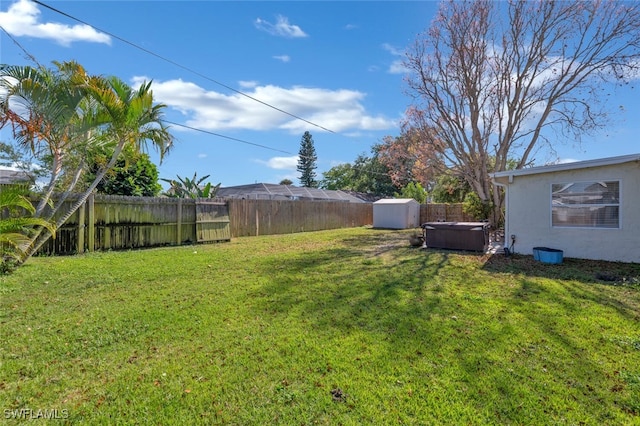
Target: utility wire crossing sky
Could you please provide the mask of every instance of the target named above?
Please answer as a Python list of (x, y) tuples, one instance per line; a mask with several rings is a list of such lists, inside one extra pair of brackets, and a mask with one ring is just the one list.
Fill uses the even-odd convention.
[[(52, 66), (52, 61), (76, 60), (92, 74), (114, 75), (135, 86), (151, 79), (155, 99), (167, 105), (166, 118), (178, 142), (159, 167), (161, 177), (211, 175), (211, 180), (229, 186), (259, 182), (277, 183), (286, 178), (298, 182), (296, 167), (301, 138), (305, 131), (312, 133), (318, 158), (318, 175), (336, 165), (353, 162), (359, 154), (370, 155), (371, 148), (386, 136), (399, 136), (399, 123), (412, 100), (406, 93), (404, 52), (429, 25), (439, 4), (435, 2), (313, 2), (131, 1), (127, 2), (95, 1), (89, 2), (63, 1), (49, 2), (18, 0), (0, 3), (0, 62), (15, 65), (34, 65), (28, 54), (44, 66)], [(635, 137), (640, 132), (639, 105), (632, 92), (616, 93), (621, 113), (609, 129), (579, 145), (570, 142), (555, 150), (562, 161), (589, 159), (637, 152)], [(10, 140), (10, 133), (4, 128), (0, 133), (0, 140)], [(536, 158), (540, 164), (557, 158)], [(151, 158), (158, 164), (159, 159), (154, 153)]]

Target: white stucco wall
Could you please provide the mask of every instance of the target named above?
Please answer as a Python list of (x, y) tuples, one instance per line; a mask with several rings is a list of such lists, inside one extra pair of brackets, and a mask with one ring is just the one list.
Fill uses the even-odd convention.
[[(510, 235), (517, 236), (513, 252), (531, 255), (533, 247), (542, 246), (564, 250), (564, 257), (640, 263), (640, 165), (636, 161), (622, 164), (556, 172), (514, 176), (511, 184), (504, 177), (498, 181), (506, 185), (507, 193), (507, 215), (505, 229), (506, 243), (510, 243)], [(620, 229), (594, 228), (570, 228), (552, 227), (551, 216), (551, 184), (557, 183), (596, 181), (611, 181), (620, 180)]]

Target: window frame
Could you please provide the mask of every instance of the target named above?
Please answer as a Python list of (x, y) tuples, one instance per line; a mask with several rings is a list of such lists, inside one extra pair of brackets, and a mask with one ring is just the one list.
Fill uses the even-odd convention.
[[(550, 228), (574, 229), (605, 230), (617, 230), (622, 229), (622, 179), (616, 178), (609, 178), (605, 179), (582, 180), (568, 181), (563, 181), (551, 182), (549, 186), (549, 194), (550, 198), (549, 202), (550, 210)], [(618, 209), (617, 226), (590, 226), (583, 224), (573, 226), (554, 223), (554, 194), (553, 190), (554, 186), (559, 185), (565, 186), (572, 184), (596, 184), (600, 182), (611, 183), (616, 182), (618, 185), (617, 203), (605, 203), (599, 204), (595, 203), (587, 204), (572, 204), (571, 207), (587, 208), (592, 207), (617, 207)]]

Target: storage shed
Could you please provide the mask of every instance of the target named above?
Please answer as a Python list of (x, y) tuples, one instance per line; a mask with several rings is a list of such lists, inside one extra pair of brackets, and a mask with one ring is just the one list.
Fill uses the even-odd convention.
[(398, 229), (406, 229), (420, 226), (420, 205), (415, 199), (382, 199), (373, 203), (373, 225), (375, 228)]

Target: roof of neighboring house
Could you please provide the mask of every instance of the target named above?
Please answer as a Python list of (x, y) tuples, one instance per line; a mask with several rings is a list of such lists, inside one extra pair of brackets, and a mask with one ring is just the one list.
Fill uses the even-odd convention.
[(357, 203), (370, 202), (364, 196), (360, 197), (344, 191), (327, 190), (315, 188), (299, 187), (291, 185), (281, 185), (262, 183), (252, 184), (228, 187), (221, 187), (215, 195), (220, 198), (262, 199), (314, 200), (339, 201)]
[(18, 170), (5, 168), (0, 167), (0, 185), (4, 185), (11, 184), (28, 182), (31, 180), (29, 175), (26, 172)]
[(511, 177), (536, 174), (556, 172), (606, 166), (613, 165), (636, 161), (640, 161), (640, 154), (633, 154), (621, 156), (575, 162), (549, 165), (522, 169), (497, 172), (490, 175), (494, 178)]

